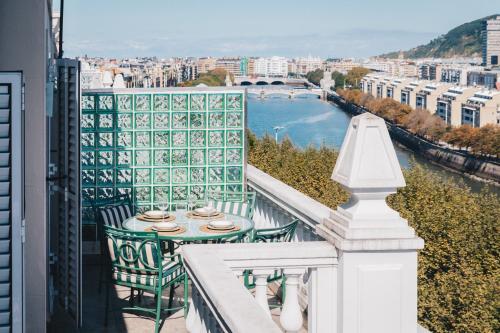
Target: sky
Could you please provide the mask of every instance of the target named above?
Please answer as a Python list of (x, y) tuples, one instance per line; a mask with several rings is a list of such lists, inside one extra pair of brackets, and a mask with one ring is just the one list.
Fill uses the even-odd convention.
[(301, 0), (181, 0), (177, 1), (165, 0), (66, 0), (64, 18), (64, 44), (65, 56), (73, 57), (85, 55), (123, 58), (139, 56), (177, 57), (226, 56), (277, 56), (293, 57), (313, 55), (323, 57), (350, 57), (359, 58), (377, 55), (386, 52), (406, 49), (423, 44), (461, 24), (500, 12), (500, 0), (421, 0), (417, 1), (399, 0)]

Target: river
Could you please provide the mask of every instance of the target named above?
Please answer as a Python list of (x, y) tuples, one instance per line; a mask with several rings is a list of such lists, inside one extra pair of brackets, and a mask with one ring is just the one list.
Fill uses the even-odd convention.
[[(278, 134), (279, 141), (286, 135), (290, 138), (294, 144), (302, 148), (312, 145), (316, 147), (323, 145), (340, 149), (349, 123), (352, 116), (331, 103), (319, 100), (316, 96), (303, 96), (290, 99), (286, 96), (274, 95), (261, 99), (252, 94), (248, 96), (248, 126), (259, 138), (266, 133), (274, 135), (273, 127), (278, 126), (283, 127)], [(444, 178), (450, 178), (454, 181), (464, 182), (476, 192), (481, 190), (486, 184), (447, 170), (441, 167), (430, 163), (425, 159), (409, 150), (405, 149), (394, 142), (395, 150), (402, 168), (408, 168), (413, 160), (424, 165)], [(491, 190), (500, 194), (500, 188), (496, 187)]]

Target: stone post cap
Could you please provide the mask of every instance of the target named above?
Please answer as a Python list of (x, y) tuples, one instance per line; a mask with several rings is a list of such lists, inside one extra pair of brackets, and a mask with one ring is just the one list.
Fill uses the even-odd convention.
[(373, 189), (377, 188), (382, 189), (391, 189), (402, 187), (406, 185), (397, 157), (386, 126), (385, 122), (382, 118), (366, 112), (351, 119), (346, 136), (344, 140), (331, 178), (349, 189)]

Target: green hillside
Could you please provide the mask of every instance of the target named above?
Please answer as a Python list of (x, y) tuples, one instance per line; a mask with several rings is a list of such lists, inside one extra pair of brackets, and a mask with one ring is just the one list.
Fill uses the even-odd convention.
[[(423, 58), (432, 57), (439, 58), (462, 57), (473, 57), (481, 55), (481, 31), (483, 21), (497, 16), (499, 14), (496, 14), (470, 22), (461, 25), (451, 30), (447, 33), (432, 40), (427, 44), (418, 46), (402, 53), (405, 58)], [(381, 57), (392, 58), (397, 58), (401, 51), (397, 51), (381, 55)]]

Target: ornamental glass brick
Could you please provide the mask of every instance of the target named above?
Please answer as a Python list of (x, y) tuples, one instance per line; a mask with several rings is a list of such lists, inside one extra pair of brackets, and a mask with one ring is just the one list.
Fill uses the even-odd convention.
[(177, 111), (186, 111), (187, 109), (187, 104), (188, 98), (187, 100), (187, 95), (183, 94), (175, 94), (173, 95), (172, 96), (172, 110)]
[(242, 149), (227, 149), (226, 152), (226, 163), (231, 164), (238, 164), (242, 162), (243, 160), (243, 158)]
[(95, 114), (82, 114), (81, 119), (81, 127), (82, 131), (91, 131), (95, 129)]
[(186, 165), (187, 163), (187, 150), (183, 149), (174, 149), (176, 150), (172, 150), (172, 165)]
[(173, 168), (172, 171), (172, 183), (178, 184), (182, 184), (187, 182), (188, 178), (188, 175), (187, 168)]
[(224, 132), (222, 131), (209, 131), (208, 145), (212, 147), (219, 147), (224, 145)]
[(154, 134), (154, 147), (168, 147), (169, 145), (169, 132), (167, 131), (155, 131)]
[(139, 187), (135, 187), (135, 201), (138, 202), (150, 202), (151, 200), (151, 189), (148, 185), (148, 187), (144, 186), (137, 186)]
[(164, 113), (156, 112), (154, 115), (154, 128), (157, 129), (168, 129), (169, 127), (169, 115), (168, 113)]
[(112, 130), (114, 126), (113, 125), (113, 114), (109, 113), (105, 113), (107, 114), (98, 114), (98, 128), (101, 129), (108, 130)]
[(177, 129), (183, 129), (187, 128), (188, 124), (187, 119), (187, 113), (183, 112), (179, 113), (173, 113), (172, 116), (172, 128)]
[(82, 188), (82, 199), (84, 204), (89, 204), (95, 200), (96, 196), (96, 192), (94, 187), (88, 187), (86, 188)]
[(216, 194), (224, 191), (224, 187), (223, 185), (219, 185), (209, 184), (211, 185), (207, 186), (207, 191), (209, 195), (209, 197), (216, 198), (220, 198), (220, 194)]
[(93, 151), (82, 151), (81, 154), (81, 161), (82, 169), (95, 167), (95, 152)]
[(117, 151), (116, 154), (116, 160), (117, 166), (130, 166), (132, 163), (132, 151), (122, 150), (124, 151)]
[(132, 148), (133, 143), (132, 142), (132, 133), (134, 132), (117, 132), (117, 141), (116, 143), (117, 147), (125, 147)]
[(91, 95), (83, 95), (82, 98), (82, 110), (94, 110), (95, 108), (95, 96)]
[(135, 116), (135, 129), (147, 129), (151, 128), (151, 114), (149, 113), (136, 113)]
[(146, 212), (147, 211), (151, 210), (152, 205), (147, 203), (140, 203), (136, 204), (137, 209), (137, 213), (142, 214)]
[(242, 186), (240, 185), (234, 184), (230, 184), (226, 186), (226, 191), (229, 192), (242, 192)]
[(135, 153), (135, 165), (138, 166), (145, 166), (150, 165), (151, 161), (151, 154), (149, 150), (136, 150)]
[(172, 131), (172, 146), (175, 147), (186, 147), (187, 145), (187, 132), (185, 131)]
[(170, 165), (169, 154), (169, 150), (157, 149), (155, 149), (154, 152), (154, 165), (157, 166), (166, 166)]
[(117, 129), (132, 129), (133, 127), (133, 121), (132, 114), (123, 113), (119, 113), (118, 115), (117, 113)]
[(242, 121), (243, 113), (229, 112), (226, 115), (226, 126), (229, 127), (238, 127), (238, 128), (242, 127)]
[(130, 95), (117, 95), (117, 110), (122, 111), (132, 111), (132, 96)]
[(95, 170), (82, 170), (82, 182), (83, 186), (95, 186), (96, 182), (96, 175)]
[(204, 128), (205, 126), (205, 114), (197, 112), (195, 113), (190, 113), (190, 127), (193, 128)]
[(200, 111), (205, 110), (205, 100), (206, 96), (203, 94), (191, 94), (191, 110), (194, 111)]
[(154, 202), (158, 203), (162, 203), (169, 202), (169, 187), (165, 186), (155, 186), (154, 189)]
[(243, 142), (242, 133), (242, 131), (230, 130), (231, 131), (227, 131), (227, 137), (226, 142), (228, 146), (241, 146)]
[(223, 183), (224, 181), (224, 171), (223, 167), (209, 167), (208, 172), (208, 182), (211, 183)]
[(153, 109), (156, 111), (168, 111), (169, 109), (169, 95), (154, 95), (154, 105)]
[(150, 95), (135, 95), (135, 110), (138, 111), (149, 111), (151, 106), (151, 104)]
[(191, 168), (190, 171), (190, 181), (193, 183), (205, 183), (205, 168)]
[(132, 184), (132, 170), (127, 168), (122, 169), (120, 168), (118, 169), (116, 169), (116, 183), (119, 184)]
[(99, 169), (97, 172), (97, 184), (100, 185), (111, 185), (114, 183), (113, 174), (113, 170), (111, 169)]
[(201, 147), (205, 146), (205, 131), (191, 131), (190, 134), (190, 145), (193, 147)]
[(175, 201), (184, 201), (187, 199), (188, 189), (186, 186), (173, 186), (172, 189), (172, 200)]
[(204, 199), (205, 195), (205, 186), (198, 185), (194, 185), (190, 187), (190, 195), (194, 197), (195, 199), (196, 200), (200, 200)]
[(227, 94), (227, 110), (242, 110), (243, 104), (243, 99), (242, 94)]
[(133, 195), (133, 191), (131, 187), (121, 187), (121, 186), (116, 188), (116, 195), (128, 195), (131, 199)]
[(135, 132), (135, 147), (138, 148), (150, 147), (151, 144), (150, 139), (150, 132), (143, 131), (145, 132)]
[(98, 201), (105, 200), (111, 198), (114, 194), (114, 189), (111, 187), (98, 187), (97, 190), (96, 198)]
[(201, 149), (192, 149), (190, 152), (190, 164), (193, 165), (204, 165), (205, 163), (205, 150)]
[(82, 149), (93, 149), (95, 146), (95, 134), (93, 133), (81, 133), (81, 141)]
[(98, 146), (101, 147), (108, 147), (108, 148), (113, 146), (113, 133), (111, 132), (106, 132), (104, 133), (98, 133)]
[(240, 182), (242, 179), (242, 174), (241, 167), (227, 167), (226, 169), (226, 173), (227, 181), (230, 182)]
[(103, 167), (112, 167), (113, 165), (113, 151), (99, 151), (98, 154), (98, 166)]
[(149, 169), (136, 168), (138, 169), (134, 169), (135, 173), (135, 184), (150, 184), (151, 182), (151, 170)]
[(212, 165), (218, 165), (223, 164), (224, 160), (224, 153), (223, 149), (209, 149), (209, 152), (208, 163)]
[(154, 170), (153, 168), (154, 176), (153, 183), (156, 184), (168, 184), (169, 182), (169, 171), (171, 171), (167, 168), (155, 168)]
[(208, 115), (209, 119), (208, 120), (208, 124), (209, 128), (223, 128), (224, 126), (224, 113), (220, 112), (210, 112)]
[(98, 98), (98, 106), (99, 110), (102, 110), (109, 111), (113, 110), (113, 96), (109, 95), (99, 95)]
[(211, 110), (224, 110), (224, 95), (222, 94), (209, 94), (208, 105), (208, 109)]

